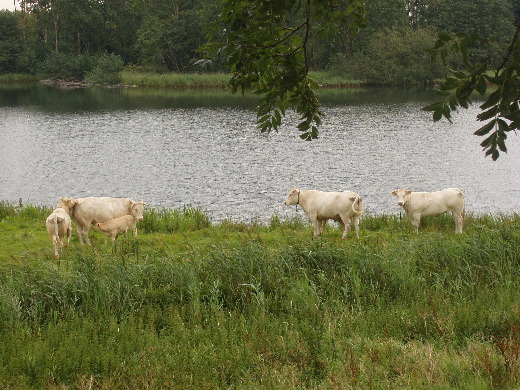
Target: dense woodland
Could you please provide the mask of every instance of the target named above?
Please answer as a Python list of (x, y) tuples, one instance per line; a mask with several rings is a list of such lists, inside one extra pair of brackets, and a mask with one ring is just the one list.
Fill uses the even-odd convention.
[[(204, 54), (197, 50), (204, 42), (209, 28), (224, 28), (217, 23), (221, 0), (17, 0), (17, 11), (0, 11), (0, 73), (24, 73), (56, 78), (73, 79), (96, 78), (129, 67), (141, 70), (161, 72), (201, 72), (194, 64)], [(332, 37), (322, 37), (316, 32), (309, 37), (311, 70), (325, 71), (359, 80), (380, 84), (404, 84), (429, 82), (444, 75), (441, 65), (431, 64), (427, 49), (432, 48), (440, 32), (477, 33), (489, 39), (489, 44), (476, 49), (470, 54), (476, 58), (491, 56), (499, 64), (520, 19), (520, 3), (514, 0), (370, 0), (365, 5), (367, 26), (354, 36), (347, 28)], [(211, 68), (202, 71), (229, 71), (221, 63), (213, 60)]]

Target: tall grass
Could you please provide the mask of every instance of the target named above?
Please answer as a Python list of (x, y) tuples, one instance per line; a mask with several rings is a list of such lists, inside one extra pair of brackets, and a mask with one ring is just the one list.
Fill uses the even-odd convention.
[[(221, 73), (159, 73), (133, 70), (127, 69), (121, 73), (121, 79), (123, 84), (130, 85), (187, 88), (203, 88), (212, 87), (223, 88), (227, 86), (231, 77), (231, 74)], [(334, 87), (357, 86), (363, 85), (363, 81), (350, 79), (325, 72), (313, 72), (311, 75), (319, 84), (325, 87)]]
[(202, 88), (215, 87), (222, 88), (227, 86), (230, 76), (226, 74), (216, 73), (201, 74), (197, 73), (187, 73), (183, 74), (179, 73), (158, 73), (127, 70), (121, 72), (121, 83), (128, 85), (151, 86), (164, 87), (187, 88)]
[[(300, 219), (282, 219), (274, 215), (268, 225), (224, 222), (213, 225), (200, 209), (147, 210), (138, 240), (121, 240), (121, 247), (70, 247), (61, 263), (44, 258), (3, 263), (0, 267), (0, 385), (10, 389), (246, 388), (393, 389), (515, 389), (520, 384), (520, 216), (468, 216), (464, 234), (455, 236), (451, 219), (427, 220), (418, 235), (412, 233), (408, 222), (392, 216), (368, 216), (361, 220), (361, 239), (340, 240), (341, 233), (328, 226), (323, 237), (312, 241), (309, 223)], [(43, 220), (45, 213), (18, 210), (1, 224), (17, 225), (18, 218)], [(166, 242), (168, 249), (160, 250), (153, 240)]]

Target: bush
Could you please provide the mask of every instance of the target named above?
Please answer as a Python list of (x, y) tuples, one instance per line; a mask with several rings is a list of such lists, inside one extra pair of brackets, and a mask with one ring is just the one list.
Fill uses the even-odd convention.
[[(436, 38), (433, 31), (426, 29), (404, 32), (397, 31), (382, 31), (374, 35), (364, 52), (355, 54), (345, 65), (345, 70), (351, 77), (364, 80), (369, 83), (392, 85), (406, 85), (431, 83), (443, 73), (438, 65), (431, 65), (430, 56), (426, 50), (434, 46)], [(341, 61), (336, 60), (333, 64), (337, 72), (338, 65), (342, 65)]]
[(74, 55), (55, 53), (54, 54), (46, 58), (40, 66), (39, 72), (46, 77), (64, 80), (83, 80), (86, 73), (92, 69), (94, 61), (93, 57), (89, 55)]
[(104, 54), (98, 58), (96, 66), (91, 71), (86, 74), (85, 80), (92, 83), (101, 84), (117, 84), (121, 82), (121, 75), (120, 73), (123, 69), (124, 62), (120, 56), (113, 54)]

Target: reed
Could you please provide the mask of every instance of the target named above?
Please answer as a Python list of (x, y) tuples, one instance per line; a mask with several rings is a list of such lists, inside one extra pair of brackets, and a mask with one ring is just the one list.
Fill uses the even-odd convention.
[(188, 88), (223, 88), (227, 86), (230, 75), (219, 73), (209, 73), (205, 74), (195, 73), (160, 73), (126, 70), (121, 73), (121, 82), (126, 85), (150, 86), (161, 87)]
[[(161, 87), (188, 88), (224, 88), (228, 86), (231, 75), (226, 73), (162, 73), (142, 71), (128, 68), (121, 73), (121, 82), (126, 85), (150, 86)], [(321, 87), (327, 87), (363, 86), (363, 81), (349, 79), (326, 72), (312, 72), (311, 76)]]
[(514, 389), (520, 384), (520, 219), (518, 215), (468, 215), (464, 234), (455, 236), (450, 218), (426, 221), (419, 234), (412, 234), (408, 221), (392, 216), (366, 216), (361, 220), (361, 238), (341, 240), (336, 228), (328, 226), (323, 237), (313, 240), (307, 221), (273, 216), (268, 224), (225, 221), (213, 223), (199, 209), (147, 210), (137, 241), (128, 236), (116, 247), (79, 247), (76, 242), (66, 250), (60, 263), (52, 259), (52, 250), (35, 248), (46, 233), (42, 223), (48, 209), (29, 206), (19, 208), (0, 203), (0, 232), (42, 226), (22, 251), (0, 244), (11, 256), (0, 256), (0, 385), (8, 389), (247, 388), (302, 388), (333, 389), (340, 388), (429, 389), (433, 388)]

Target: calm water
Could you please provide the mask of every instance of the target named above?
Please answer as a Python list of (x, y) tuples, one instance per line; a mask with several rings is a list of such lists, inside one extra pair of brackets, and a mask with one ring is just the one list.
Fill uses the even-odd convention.
[(233, 96), (220, 91), (179, 91), (155, 89), (59, 89), (47, 86), (0, 86), (0, 200), (17, 203), (20, 197), (27, 203), (54, 206), (60, 197), (109, 196), (142, 199), (153, 207), (172, 207), (195, 206), (204, 209), (216, 220), (228, 217), (242, 220), (265, 219), (274, 214), (293, 216), (296, 208), (284, 206), (283, 201), (289, 188), (356, 191), (363, 196), (366, 210), (374, 214), (399, 212), (392, 190), (402, 187), (419, 191), (430, 191), (457, 186), (465, 192), (468, 212), (520, 212), (520, 138), (513, 134), (508, 139), (509, 153), (495, 162), (485, 157), (479, 145), (482, 140), (471, 133), (480, 126), (475, 119), (477, 108), (464, 110), (457, 114), (453, 123), (433, 123), (429, 114), (419, 110), (435, 98), (430, 91), (371, 90), (338, 90), (321, 93), (326, 115), (319, 140), (309, 142), (301, 141), (295, 126), (297, 118), (290, 116), (278, 134), (262, 135), (255, 128), (254, 97)]

